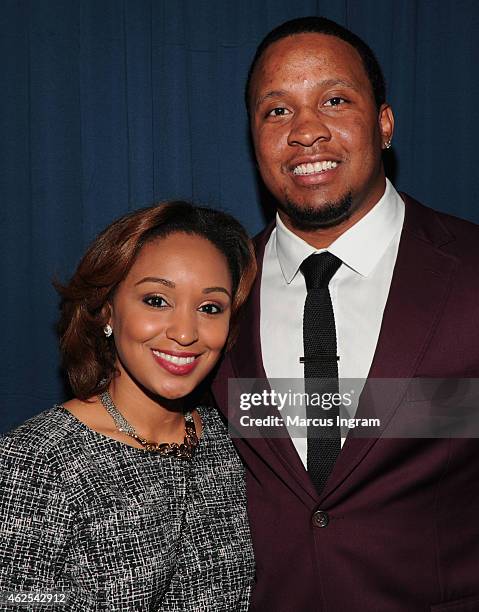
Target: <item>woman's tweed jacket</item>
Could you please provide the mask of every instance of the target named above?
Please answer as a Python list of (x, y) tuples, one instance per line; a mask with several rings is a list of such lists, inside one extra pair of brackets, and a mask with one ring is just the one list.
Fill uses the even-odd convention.
[[(17, 591), (28, 593), (66, 591), (68, 604), (38, 608), (65, 612), (116, 611), (128, 612), (141, 611), (209, 612), (246, 611), (254, 572), (252, 547), (247, 519), (243, 468), (217, 412), (208, 408), (199, 408), (204, 430), (192, 461), (168, 457), (134, 448), (92, 431), (62, 407), (57, 406), (31, 419), (0, 440), (0, 592)], [(0, 603), (0, 610), (20, 609)]]

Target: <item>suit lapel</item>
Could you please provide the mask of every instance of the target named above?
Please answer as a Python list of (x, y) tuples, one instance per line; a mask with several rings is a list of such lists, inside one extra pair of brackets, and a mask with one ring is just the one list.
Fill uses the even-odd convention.
[[(267, 379), (262, 359), (260, 329), (260, 299), (262, 268), (265, 248), (269, 238), (275, 226), (274, 221), (259, 235), (255, 241), (258, 269), (258, 273), (249, 298), (242, 315), (241, 322), (241, 329), (237, 342), (229, 355), (234, 372), (238, 378), (250, 378)], [(278, 475), (298, 496), (303, 498), (306, 493), (308, 503), (316, 497), (314, 488), (290, 438), (264, 438), (260, 437), (247, 440)]]
[(266, 378), (262, 357), (260, 333), (260, 302), (261, 274), (265, 247), (271, 233), (274, 228), (274, 224), (270, 224), (258, 237), (255, 241), (255, 246), (258, 269), (257, 275), (247, 302), (242, 313), (239, 336), (230, 354), (231, 361), (235, 370), (241, 378)]
[[(414, 377), (421, 359), (436, 328), (445, 305), (457, 265), (455, 258), (440, 250), (440, 246), (454, 239), (435, 214), (405, 195), (406, 215), (390, 290), (384, 314), (377, 346), (369, 374), (368, 380), (381, 378), (406, 379)], [(378, 439), (357, 438), (350, 432), (338, 459), (328, 484), (323, 494), (323, 499), (334, 491), (351, 473)], [(389, 407), (381, 415), (382, 426), (393, 416), (407, 387), (406, 381), (383, 386), (384, 392), (381, 396), (381, 405)], [(357, 417), (367, 416), (367, 388), (359, 404)]]
[[(457, 264), (455, 258), (441, 250), (441, 246), (454, 239), (435, 213), (404, 195), (406, 209), (405, 220), (389, 294), (383, 317), (379, 339), (369, 374), (369, 380), (382, 378), (405, 379), (414, 377), (422, 357), (436, 328), (449, 293)], [(274, 227), (272, 223), (257, 239), (258, 275), (250, 297), (243, 313), (240, 336), (230, 356), (235, 375), (240, 378), (266, 378), (261, 353), (260, 324), (260, 301), (261, 273), (265, 246)], [(307, 503), (318, 500), (314, 489), (290, 438), (280, 439), (255, 438), (247, 441), (289, 487)], [(356, 437), (350, 432), (320, 500), (322, 504), (339, 486), (347, 480), (378, 439)], [(386, 421), (393, 416), (406, 389), (407, 383), (386, 386), (387, 397), (383, 396), (383, 404), (389, 408), (382, 416)], [(367, 416), (367, 388), (359, 404), (357, 416)]]

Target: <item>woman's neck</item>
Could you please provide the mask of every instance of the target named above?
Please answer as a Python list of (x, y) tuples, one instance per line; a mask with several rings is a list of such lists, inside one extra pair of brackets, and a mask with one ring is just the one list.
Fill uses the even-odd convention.
[(184, 430), (183, 400), (168, 400), (154, 395), (143, 389), (137, 383), (126, 377), (121, 375), (113, 379), (109, 387), (109, 392), (112, 400), (119, 411), (140, 436), (158, 442), (164, 442), (177, 441), (178, 437)]

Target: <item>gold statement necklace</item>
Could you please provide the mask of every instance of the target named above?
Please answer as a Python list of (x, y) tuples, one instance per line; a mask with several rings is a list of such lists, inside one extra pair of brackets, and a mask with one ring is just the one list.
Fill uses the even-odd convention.
[(172, 456), (184, 459), (191, 459), (199, 442), (197, 435), (194, 421), (191, 412), (186, 412), (184, 416), (185, 420), (185, 436), (182, 444), (174, 443), (158, 443), (147, 440), (138, 435), (134, 428), (128, 422), (116, 407), (108, 391), (106, 391), (98, 396), (101, 402), (114, 421), (118, 431), (126, 434), (139, 443), (145, 451), (158, 453), (165, 456)]

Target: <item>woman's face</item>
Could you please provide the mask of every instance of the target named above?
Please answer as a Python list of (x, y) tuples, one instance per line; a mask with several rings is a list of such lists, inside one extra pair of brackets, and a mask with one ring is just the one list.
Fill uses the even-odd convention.
[(217, 361), (228, 337), (232, 295), (232, 284), (226, 257), (211, 243), (201, 236), (175, 233), (146, 244), (141, 251), (126, 278), (119, 285), (112, 300), (110, 324), (112, 326), (117, 353), (117, 366), (121, 374), (119, 381), (138, 383), (150, 392), (167, 399), (181, 398), (191, 392), (211, 370)]

